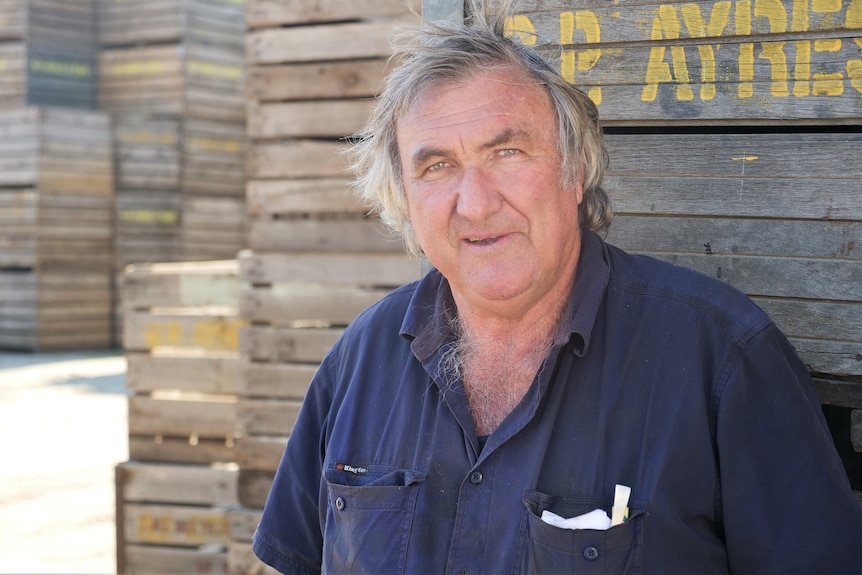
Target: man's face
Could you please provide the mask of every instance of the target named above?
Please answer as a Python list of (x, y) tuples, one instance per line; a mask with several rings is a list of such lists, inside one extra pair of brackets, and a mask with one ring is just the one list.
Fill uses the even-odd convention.
[(564, 189), (561, 184), (556, 117), (547, 90), (518, 70), (484, 70), (465, 83), (441, 86), (422, 95), (397, 123), (397, 139), (402, 164), (403, 182), (415, 235), (429, 260), (449, 281), (458, 304), (470, 305), (472, 310), (516, 316), (550, 298), (565, 297), (572, 281), (579, 250), (578, 207), (582, 197), (582, 188)]

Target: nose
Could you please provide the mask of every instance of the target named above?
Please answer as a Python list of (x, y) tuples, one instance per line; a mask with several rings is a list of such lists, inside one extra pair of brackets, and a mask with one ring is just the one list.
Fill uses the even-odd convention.
[(486, 170), (475, 167), (464, 169), (458, 192), (457, 211), (459, 215), (472, 221), (483, 221), (501, 209), (503, 202), (498, 184)]

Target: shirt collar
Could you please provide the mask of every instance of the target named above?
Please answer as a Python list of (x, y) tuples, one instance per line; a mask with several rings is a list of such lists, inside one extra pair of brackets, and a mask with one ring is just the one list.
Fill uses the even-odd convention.
[[(442, 345), (453, 338), (448, 318), (454, 313), (455, 305), (448, 282), (437, 269), (432, 269), (418, 282), (400, 330), (402, 336), (413, 340), (411, 347), (416, 358), (420, 361), (425, 361)], [(572, 350), (575, 355), (582, 356), (587, 352), (591, 334), (609, 278), (609, 268), (605, 254), (605, 245), (603, 240), (593, 232), (583, 231), (581, 249), (571, 303), (569, 310), (566, 329), (571, 334)]]

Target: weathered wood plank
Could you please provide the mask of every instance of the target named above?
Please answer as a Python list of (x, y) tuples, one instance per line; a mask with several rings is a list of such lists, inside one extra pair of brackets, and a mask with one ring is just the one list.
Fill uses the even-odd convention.
[(300, 214), (365, 213), (369, 211), (350, 190), (348, 180), (341, 178), (323, 178), (319, 179), (263, 181), (259, 180), (248, 182), (246, 187), (247, 213), (252, 218), (268, 218), (280, 215)]
[(238, 469), (226, 467), (145, 463), (129, 461), (118, 465), (119, 491), (123, 501), (140, 503), (147, 502), (193, 505), (239, 505), (238, 496)]
[(281, 435), (286, 436), (290, 434), (296, 421), (302, 402), (298, 400), (271, 399), (248, 399), (244, 398), (239, 401), (237, 408), (237, 417), (238, 429), (243, 436), (266, 435)]
[(141, 543), (185, 546), (218, 545), (228, 545), (230, 541), (229, 523), (226, 509), (215, 507), (199, 507), (171, 505), (154, 505), (126, 503), (124, 507), (124, 536), (128, 543)]
[(278, 468), (287, 440), (284, 436), (249, 436), (237, 439), (237, 464), (244, 470), (250, 470), (265, 471), (274, 473)]
[(374, 106), (374, 100), (336, 100), (334, 101), (310, 102), (264, 103), (249, 107), (248, 113), (248, 132), (250, 136), (259, 140), (282, 138), (317, 137), (345, 137), (357, 132), (367, 120)]
[(418, 260), (405, 254), (393, 253), (317, 253), (309, 252), (285, 254), (244, 252), (239, 258), (241, 279), (253, 283), (304, 282), (330, 284), (342, 284), (362, 286), (383, 286), (396, 287), (421, 277), (421, 265)]
[(219, 548), (205, 547), (201, 549), (195, 549), (149, 545), (129, 544), (121, 547), (118, 552), (124, 555), (122, 564), (124, 568), (121, 572), (127, 575), (163, 575), (169, 573), (181, 573), (191, 575), (227, 575), (235, 573), (229, 569), (228, 560), (228, 553)]
[(858, 453), (862, 452), (862, 410), (854, 409), (851, 413), (851, 443), (854, 450)]
[(248, 179), (266, 179), (278, 178), (282, 179), (332, 177), (344, 177), (347, 163), (340, 153), (345, 147), (342, 143), (331, 141), (294, 140), (280, 143), (256, 142), (251, 145), (248, 161)]
[(323, 358), (344, 330), (335, 328), (299, 328), (250, 326), (240, 329), (240, 352), (246, 357), (255, 361), (294, 362), (319, 363)]
[(207, 308), (174, 308), (174, 312), (161, 313), (141, 312), (134, 310), (126, 310), (124, 314), (123, 337), (124, 345), (127, 350), (152, 350), (159, 347), (172, 347), (199, 348), (214, 351), (235, 351), (238, 346), (238, 329), (247, 323), (242, 319), (234, 316), (237, 308), (216, 308), (206, 312)]
[(811, 371), (816, 373), (855, 377), (862, 376), (862, 348), (858, 342), (831, 341), (793, 337), (790, 341)]
[(822, 258), (843, 262), (858, 269), (860, 265), (849, 262), (862, 260), (862, 250), (855, 249), (862, 244), (862, 221), (825, 221), (819, 220), (680, 217), (628, 215), (616, 215), (607, 237), (609, 242), (622, 248), (649, 251), (742, 256)]
[(173, 354), (169, 355), (157, 355), (142, 353), (127, 353), (126, 388), (139, 393), (168, 389), (217, 394), (234, 394), (238, 392), (240, 380), (244, 372), (244, 363), (237, 354), (202, 354), (197, 356)]
[(232, 462), (237, 460), (237, 454), (236, 445), (233, 437), (210, 438), (197, 436), (193, 442), (191, 436), (164, 436), (160, 434), (151, 434), (147, 435), (129, 435), (129, 459), (141, 461), (166, 462), (188, 464), (206, 464)]
[[(819, 377), (815, 377), (814, 380), (821, 403), (831, 405), (856, 409), (862, 409), (862, 382), (858, 381), (847, 381), (826, 379)], [(861, 355), (857, 361), (862, 361)]]
[(246, 23), (251, 28), (259, 28), (295, 24), (393, 16), (406, 14), (419, 9), (419, 0), (354, 0), (348, 3), (338, 0), (296, 0), (286, 3), (280, 0), (246, 0)]
[(205, 400), (183, 399), (164, 399), (136, 395), (128, 398), (129, 435), (154, 435), (173, 436), (231, 438), (235, 436), (236, 426), (236, 399), (228, 396), (210, 397)]
[(247, 95), (252, 100), (261, 102), (317, 99), (324, 98), (367, 98), (377, 94), (387, 71), (387, 59), (372, 59), (301, 64), (252, 66), (248, 71), (247, 82)]
[(240, 500), (243, 506), (248, 508), (257, 509), (263, 508), (272, 485), (274, 476), (274, 472), (263, 470), (255, 470), (241, 469), (240, 474)]
[(249, 65), (353, 59), (360, 59), (386, 57), (391, 53), (389, 38), (392, 33), (409, 22), (417, 22), (412, 18), (402, 19), (376, 20), (361, 22), (253, 30), (246, 35), (246, 58)]
[(281, 220), (252, 220), (249, 224), (248, 244), (252, 250), (263, 252), (301, 252), (305, 251), (322, 252), (344, 252), (348, 251), (365, 252), (404, 253), (404, 243), (387, 231), (377, 219), (340, 219), (316, 219), (285, 221)]
[(237, 260), (223, 260), (204, 262), (172, 262), (135, 264), (126, 268), (123, 278), (124, 305), (129, 308), (142, 309), (153, 307), (187, 307), (216, 306), (237, 307), (241, 285), (238, 274), (239, 268)]
[(282, 323), (309, 321), (321, 322), (334, 326), (346, 326), (361, 312), (384, 297), (390, 290), (363, 289), (350, 286), (332, 286), (301, 284), (274, 284), (268, 288), (248, 290), (243, 292), (240, 304), (240, 315), (252, 321)]
[(294, 399), (299, 399), (303, 398), (318, 367), (316, 363), (307, 364), (297, 363), (270, 363), (245, 361), (242, 378), (238, 385), (237, 393), (244, 397), (264, 397)]

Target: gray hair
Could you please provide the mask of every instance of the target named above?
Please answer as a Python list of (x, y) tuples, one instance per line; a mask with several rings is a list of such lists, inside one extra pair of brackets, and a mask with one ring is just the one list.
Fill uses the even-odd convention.
[(557, 117), (562, 184), (566, 187), (583, 186), (583, 198), (579, 211), (580, 228), (601, 232), (609, 227), (612, 217), (611, 203), (601, 184), (608, 161), (596, 106), (585, 94), (568, 83), (536, 53), (505, 36), (507, 8), (502, 8), (493, 16), (475, 0), (468, 2), (474, 11), (463, 24), (424, 24), (421, 29), (403, 35), (395, 41), (393, 59), (400, 64), (388, 76), (377, 105), (365, 127), (357, 134), (347, 154), (355, 174), (354, 189), (379, 215), (385, 225), (402, 237), (409, 252), (420, 256), (421, 249), (413, 231), (402, 181), (401, 162), (396, 135), (397, 123), (421, 94), (429, 89), (466, 82), (478, 73), (490, 69), (514, 68), (522, 71), (547, 89)]

